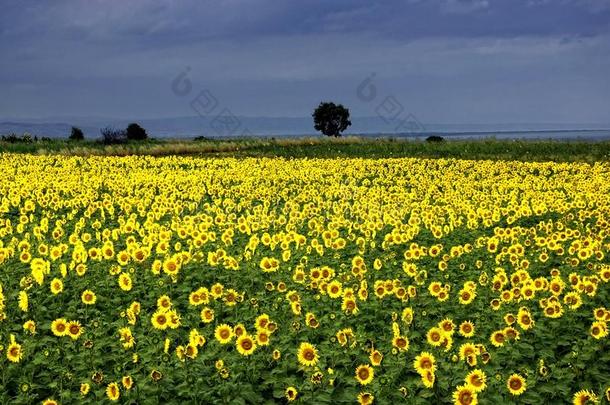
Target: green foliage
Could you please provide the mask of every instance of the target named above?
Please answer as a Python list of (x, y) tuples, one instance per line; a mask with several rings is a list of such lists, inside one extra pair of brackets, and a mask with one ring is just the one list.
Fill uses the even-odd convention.
[(125, 139), (117, 145), (109, 145), (102, 142), (85, 140), (76, 144), (62, 140), (43, 138), (38, 142), (17, 142), (5, 140), (0, 138), (0, 152), (76, 155), (150, 155), (154, 156), (177, 155), (225, 156), (246, 157), (325, 158), (349, 157), (368, 158), (401, 157), (434, 158), (447, 158), (481, 160), (551, 161), (558, 162), (587, 162), (608, 161), (610, 157), (610, 141), (597, 142), (577, 141), (572, 142), (556, 141), (521, 141), (486, 139), (437, 142), (427, 142), (406, 139), (361, 137), (329, 138), (281, 138), (271, 139), (260, 137), (233, 139), (198, 138), (194, 141), (174, 139), (157, 140), (149, 139), (144, 142), (129, 142)]

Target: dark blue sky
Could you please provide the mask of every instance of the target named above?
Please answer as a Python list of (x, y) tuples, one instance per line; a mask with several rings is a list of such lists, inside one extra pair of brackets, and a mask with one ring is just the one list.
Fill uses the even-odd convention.
[[(427, 123), (609, 123), (610, 115), (610, 0), (414, 0), (390, 1), (330, 0), (174, 0), (96, 0), (68, 1), (0, 0), (0, 119), (87, 116), (142, 118), (195, 115), (189, 102), (200, 90), (208, 89), (222, 106), (241, 116), (307, 116), (320, 100), (335, 100), (349, 106), (354, 115), (374, 116), (376, 106), (357, 98), (357, 85), (372, 73), (379, 97), (393, 96), (410, 112)], [(186, 96), (175, 95), (171, 87), (172, 80), (188, 67), (193, 90)]]

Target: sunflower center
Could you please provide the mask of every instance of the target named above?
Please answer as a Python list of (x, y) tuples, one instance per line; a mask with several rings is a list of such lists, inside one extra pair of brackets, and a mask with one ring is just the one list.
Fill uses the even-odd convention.
[(460, 403), (463, 404), (467, 405), (472, 403), (472, 396), (470, 392), (466, 391), (461, 393), (459, 399)]
[(359, 370), (358, 375), (360, 379), (365, 380), (369, 377), (369, 373), (368, 369), (364, 368), (363, 368)]
[(315, 358), (314, 352), (311, 350), (306, 350), (303, 355), (303, 356), (306, 360), (311, 361)]

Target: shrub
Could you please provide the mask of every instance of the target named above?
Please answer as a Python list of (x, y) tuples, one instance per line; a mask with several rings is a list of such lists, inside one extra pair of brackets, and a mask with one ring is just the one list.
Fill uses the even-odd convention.
[(69, 137), (70, 140), (75, 141), (80, 141), (84, 140), (84, 135), (83, 131), (79, 128), (73, 126), (71, 129), (71, 133)]
[(426, 142), (444, 142), (445, 140), (442, 136), (434, 135), (433, 135), (426, 138)]
[(102, 139), (102, 143), (107, 144), (105, 145), (118, 144), (125, 143), (127, 140), (127, 135), (125, 130), (120, 130), (110, 127), (106, 127), (101, 130)]
[(128, 140), (134, 140), (136, 141), (145, 140), (149, 137), (148, 136), (144, 128), (142, 128), (139, 124), (135, 123), (130, 123), (132, 124), (129, 124), (126, 130), (126, 136)]
[(14, 133), (12, 133), (8, 135), (2, 135), (1, 139), (3, 142), (12, 143), (30, 143), (34, 142), (30, 134), (26, 132), (23, 135), (19, 136)]

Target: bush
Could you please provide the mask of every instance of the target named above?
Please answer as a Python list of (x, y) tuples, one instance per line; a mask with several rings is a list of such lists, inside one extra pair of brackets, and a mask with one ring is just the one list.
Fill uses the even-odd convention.
[(80, 128), (74, 127), (71, 128), (71, 133), (69, 137), (70, 140), (75, 141), (80, 141), (84, 140), (84, 135), (83, 131)]
[(136, 123), (133, 123), (129, 124), (126, 130), (126, 135), (128, 140), (134, 140), (136, 141), (145, 140), (149, 137), (148, 136), (144, 128), (143, 128), (139, 125)]
[(116, 144), (121, 144), (127, 142), (127, 134), (125, 130), (120, 130), (110, 127), (105, 127), (100, 131), (102, 136), (102, 143), (107, 145)]
[(3, 142), (12, 143), (30, 143), (34, 142), (30, 134), (26, 132), (23, 135), (19, 136), (14, 133), (12, 133), (8, 135), (2, 135), (1, 139)]
[(433, 135), (426, 138), (426, 142), (443, 142), (446, 140), (441, 136)]

